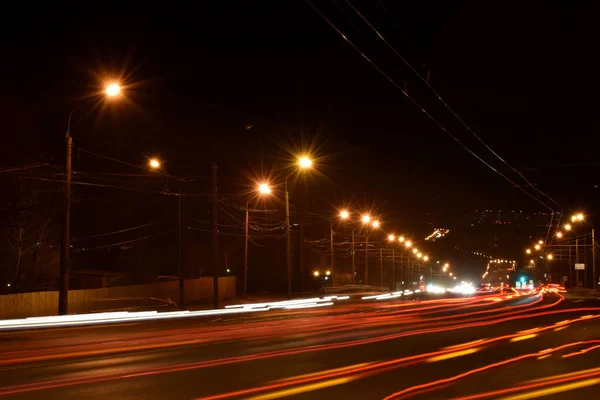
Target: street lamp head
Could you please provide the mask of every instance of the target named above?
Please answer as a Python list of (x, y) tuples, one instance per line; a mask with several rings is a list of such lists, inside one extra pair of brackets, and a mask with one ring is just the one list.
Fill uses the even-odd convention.
[(155, 158), (153, 158), (149, 160), (149, 165), (152, 169), (156, 169), (160, 168), (161, 165), (159, 160)]
[(418, 253), (418, 249), (416, 248), (413, 249), (413, 254), (414, 254)]
[(309, 157), (305, 156), (303, 156), (298, 159), (298, 165), (299, 165), (301, 169), (307, 169), (311, 167), (312, 165), (312, 161)]
[(423, 257), (424, 256), (420, 253), (418, 253), (417, 255), (417, 259), (418, 257), (419, 259)]
[(111, 83), (107, 85), (105, 89), (105, 94), (109, 97), (114, 97), (120, 94), (121, 88), (119, 84), (115, 83)]
[(378, 220), (374, 220), (372, 224), (373, 228), (378, 228), (380, 226), (380, 222)]
[(368, 224), (371, 219), (372, 218), (368, 215), (363, 215), (362, 218), (362, 222), (366, 224), (367, 222)]
[(561, 238), (563, 237), (563, 233), (561, 232), (557, 232), (556, 235), (557, 238)]
[(348, 219), (349, 217), (349, 212), (345, 210), (342, 210), (340, 213), (340, 218), (343, 219)]
[(453, 273), (451, 272), (450, 271), (449, 276), (453, 276)]
[(267, 195), (271, 193), (271, 189), (268, 183), (260, 183), (258, 187), (259, 193), (262, 194)]
[(548, 254), (547, 257), (548, 260), (552, 260), (553, 259), (553, 255), (552, 254)]
[(395, 236), (394, 234), (390, 234), (389, 236), (388, 234), (388, 240), (391, 242), (395, 240)]
[(533, 247), (537, 250), (540, 250), (541, 246), (538, 244), (537, 244)]
[(411, 247), (412, 246), (412, 242), (409, 240), (408, 239), (405, 243), (406, 248), (407, 247)]
[(544, 243), (544, 241), (543, 240), (539, 240), (538, 243), (539, 245), (543, 245)]
[(313, 274), (316, 278), (317, 277), (319, 276), (319, 271), (314, 271)]
[(531, 249), (526, 249), (526, 253), (529, 254), (531, 254)]
[(401, 237), (398, 237), (398, 242), (400, 242), (400, 243), (404, 242), (405, 238), (403, 236), (399, 236)]
[(428, 256), (424, 256), (423, 259), (424, 261), (428, 261), (429, 259), (429, 257)]
[(458, 278), (454, 277), (452, 278), (455, 280)]
[(572, 229), (572, 226), (569, 224), (565, 224), (564, 227), (564, 229), (568, 231)]
[(576, 219), (579, 221), (583, 221), (584, 219), (584, 215), (582, 213), (578, 213), (576, 216)]

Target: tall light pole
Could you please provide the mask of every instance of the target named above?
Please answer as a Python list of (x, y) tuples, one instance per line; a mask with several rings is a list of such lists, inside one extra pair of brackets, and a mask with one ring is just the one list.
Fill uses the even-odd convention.
[[(247, 198), (245, 206), (245, 236), (244, 259), (244, 268), (243, 285), (242, 296), (245, 297), (247, 296), (247, 289), (248, 267), (248, 259), (249, 237), (249, 198)], [(261, 195), (268, 195), (272, 192), (270, 186), (266, 183), (262, 183), (258, 185), (258, 193)]]
[[(292, 298), (292, 279), (291, 256), (291, 247), (290, 224), (290, 206), (289, 202), (288, 179), (290, 175), (289, 173), (285, 178), (285, 205), (286, 221), (285, 225), (286, 247), (286, 261), (287, 283), (287, 289), (288, 297)], [(311, 159), (306, 156), (303, 156), (298, 159), (298, 165), (300, 169), (308, 169), (312, 167), (312, 163)]]
[[(592, 288), (597, 290), (598, 282), (596, 271), (596, 254), (595, 231), (594, 226), (592, 221), (588, 221), (585, 217), (583, 213), (577, 213), (571, 217), (571, 222), (574, 223), (586, 221), (591, 227), (592, 249)], [(568, 224), (564, 226), (566, 230), (570, 230), (572, 225)], [(584, 276), (588, 276), (586, 270), (584, 270)], [(586, 249), (584, 255), (588, 253)], [(584, 243), (584, 249), (585, 247), (585, 241)], [(577, 271), (578, 276), (579, 271)]]
[[(354, 226), (353, 224), (352, 228), (351, 241), (351, 283), (354, 284), (355, 282), (355, 239), (354, 232), (355, 234)], [(343, 221), (348, 219), (350, 215), (348, 211), (343, 209), (340, 213), (340, 217)]]
[[(70, 224), (71, 202), (72, 150), (71, 121), (75, 110), (74, 108), (69, 115), (66, 136), (66, 151), (65, 174), (65, 207), (63, 225), (63, 234), (61, 240), (60, 265), (60, 272), (58, 310), (59, 315), (64, 315), (68, 314), (68, 299), (70, 266)], [(106, 87), (104, 92), (106, 97), (114, 97), (119, 95), (121, 90), (120, 86), (116, 83), (111, 83)]]

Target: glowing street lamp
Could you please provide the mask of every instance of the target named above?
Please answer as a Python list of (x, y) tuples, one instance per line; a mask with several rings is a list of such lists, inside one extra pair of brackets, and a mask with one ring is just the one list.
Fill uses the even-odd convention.
[(561, 232), (557, 232), (556, 235), (557, 238), (561, 238), (563, 237), (563, 233)]
[(537, 244), (534, 246), (535, 250), (540, 250), (541, 248), (541, 246)]
[(428, 261), (429, 259), (429, 257), (428, 256), (424, 256), (423, 259), (424, 261)]
[(161, 164), (159, 160), (155, 158), (153, 158), (149, 160), (149, 164), (150, 168), (155, 169), (156, 169), (160, 168)]
[(271, 189), (268, 183), (262, 183), (258, 185), (258, 190), (260, 194), (271, 194)]
[(364, 224), (366, 224), (370, 222), (371, 218), (369, 215), (363, 215), (361, 219)]
[(299, 164), (300, 168), (305, 169), (312, 167), (312, 161), (309, 157), (305, 156), (303, 156), (298, 159), (298, 166)]
[(565, 224), (564, 227), (565, 230), (570, 231), (572, 228), (573, 227), (569, 224)]
[(374, 220), (376, 221), (373, 221), (372, 226), (374, 228), (378, 228), (380, 226), (380, 222), (378, 220)]
[(405, 238), (403, 236), (399, 236), (401, 237), (398, 237), (398, 242), (400, 242), (400, 243), (404, 242)]
[(548, 260), (552, 260), (553, 259), (553, 255), (552, 254), (548, 254), (547, 257)]
[(349, 212), (345, 210), (342, 210), (340, 213), (340, 218), (343, 219), (348, 219), (349, 217)]
[(417, 254), (418, 253), (418, 249), (416, 248), (413, 249), (413, 254)]
[(539, 240), (538, 243), (539, 245), (543, 245), (544, 243), (544, 241), (543, 240)]
[(450, 271), (449, 276), (453, 276), (453, 273), (451, 272)]
[(390, 234), (389, 236), (388, 234), (388, 241), (392, 242), (393, 241), (395, 240), (395, 236), (394, 234)]
[(110, 97), (114, 97), (119, 95), (121, 91), (121, 88), (119, 84), (117, 83), (111, 83), (105, 87), (105, 94)]
[(313, 274), (314, 277), (318, 277), (319, 275), (319, 271), (314, 271)]
[(526, 254), (531, 254), (531, 249), (526, 249)]
[(411, 247), (412, 246), (412, 242), (409, 240), (408, 239), (405, 243), (406, 248), (407, 247)]

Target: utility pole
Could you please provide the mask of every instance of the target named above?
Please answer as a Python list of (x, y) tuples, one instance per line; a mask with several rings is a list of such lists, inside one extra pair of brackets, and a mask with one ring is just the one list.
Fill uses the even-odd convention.
[(245, 236), (244, 259), (244, 271), (243, 282), (242, 297), (247, 297), (247, 289), (248, 267), (248, 257), (249, 235), (249, 199), (247, 199), (245, 206)]
[(595, 249), (596, 245), (595, 240), (595, 231), (593, 227), (592, 228), (592, 270), (593, 274), (592, 279), (593, 279), (592, 286), (593, 289), (597, 289), (597, 285), (596, 266), (596, 253)]
[(334, 270), (335, 266), (334, 249), (334, 236), (333, 225), (333, 221), (330, 221), (330, 244), (331, 262), (330, 260), (331, 267), (330, 265), (332, 280), (332, 286), (334, 286), (333, 281), (335, 274)]
[(217, 167), (216, 162), (213, 162), (211, 167), (212, 171), (212, 196), (211, 200), (212, 204), (212, 253), (213, 261), (212, 259), (213, 267), (213, 304), (215, 309), (217, 309), (219, 304), (219, 267), (218, 269), (219, 262), (218, 227), (218, 218), (217, 211), (218, 213), (217, 176)]
[(391, 285), (390, 287), (391, 291), (394, 291), (396, 287), (395, 270), (395, 249), (392, 249), (392, 266), (391, 281)]
[[(576, 259), (576, 264), (579, 263), (579, 259), (578, 244), (578, 238), (576, 237), (575, 245)], [(576, 270), (576, 287), (579, 287), (579, 270)]]
[(353, 226), (352, 230), (351, 241), (351, 265), (352, 275), (351, 280), (352, 284), (355, 284), (355, 231)]
[(289, 298), (293, 297), (292, 296), (292, 287), (291, 264), (291, 248), (290, 225), (290, 216), (289, 203), (288, 180), (288, 176), (286, 176), (285, 181), (285, 205), (286, 221), (285, 225), (286, 247), (286, 261), (287, 283), (287, 293)]
[(70, 264), (70, 224), (71, 202), (71, 179), (72, 171), (71, 167), (72, 153), (72, 138), (70, 132), (71, 121), (74, 111), (70, 113), (68, 120), (68, 125), (66, 135), (66, 152), (65, 175), (65, 208), (63, 224), (63, 232), (60, 256), (60, 273), (58, 315), (68, 315), (68, 296), (69, 286)]
[(178, 198), (178, 266), (179, 288), (179, 306), (180, 310), (186, 310), (185, 300), (184, 283), (183, 267), (182, 236), (182, 212), (181, 191), (179, 190), (177, 198)]
[(380, 247), (380, 287), (383, 287), (383, 249), (384, 248)]
[(368, 285), (368, 234), (365, 233), (365, 285)]
[(304, 217), (300, 227), (300, 281), (300, 292), (304, 292), (305, 288), (305, 284), (304, 261), (304, 231), (305, 223), (306, 219)]

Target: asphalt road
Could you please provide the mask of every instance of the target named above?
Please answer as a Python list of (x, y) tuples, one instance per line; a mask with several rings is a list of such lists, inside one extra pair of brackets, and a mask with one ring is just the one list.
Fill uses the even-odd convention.
[(279, 398), (310, 399), (505, 399), (558, 398), (597, 399), (600, 389), (600, 300), (596, 298), (565, 298), (557, 294), (501, 295), (415, 301), (397, 300), (383, 301), (356, 297), (320, 308), (107, 325), (9, 332), (0, 333), (0, 395), (12, 399), (238, 399), (275, 399)]

